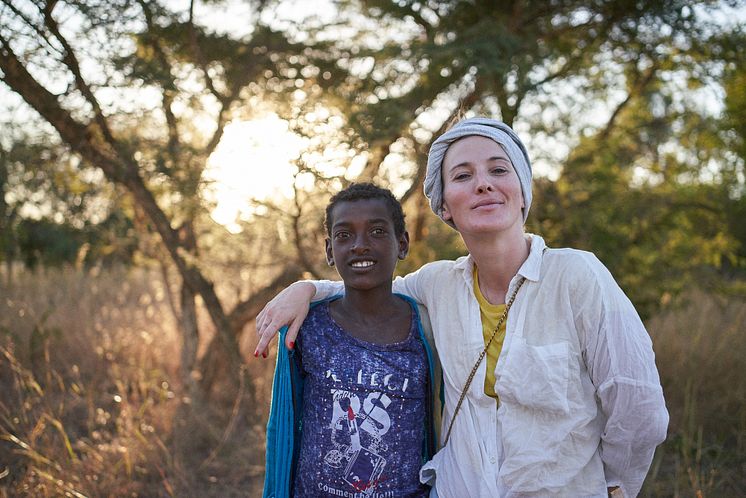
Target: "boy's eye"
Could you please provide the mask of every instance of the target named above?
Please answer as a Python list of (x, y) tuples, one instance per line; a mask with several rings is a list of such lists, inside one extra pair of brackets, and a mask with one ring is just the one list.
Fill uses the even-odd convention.
[(335, 239), (344, 239), (349, 237), (349, 232), (344, 231), (340, 231), (335, 233), (334, 236)]
[(384, 229), (379, 227), (377, 228), (373, 228), (371, 231), (372, 234), (377, 235), (382, 235), (386, 233)]

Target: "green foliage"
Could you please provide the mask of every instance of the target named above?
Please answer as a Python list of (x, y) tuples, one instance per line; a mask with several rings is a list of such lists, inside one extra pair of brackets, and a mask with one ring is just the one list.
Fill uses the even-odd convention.
[(82, 243), (79, 236), (80, 234), (71, 227), (54, 223), (47, 220), (24, 220), (18, 229), (19, 233), (19, 248), (27, 267), (33, 268), (39, 265), (46, 266), (59, 266), (65, 263), (74, 263)]
[(136, 245), (131, 219), (122, 208), (122, 200), (115, 197), (111, 188), (100, 182), (100, 177), (93, 169), (83, 165), (62, 146), (54, 142), (46, 142), (46, 137), (16, 133), (6, 137), (10, 146), (2, 153), (0, 183), (0, 191), (3, 202), (0, 206), (0, 259), (22, 261), (27, 267), (58, 266), (64, 263), (115, 262), (130, 262)]
[[(456, 231), (435, 217), (427, 217), (428, 222), (423, 232), (423, 239), (413, 242), (410, 246), (409, 256), (398, 264), (396, 271), (396, 275), (403, 275), (415, 271), (423, 265), (429, 262), (439, 260), (453, 260), (468, 253), (460, 236)], [(413, 227), (409, 227), (410, 232)]]
[(746, 160), (746, 70), (743, 65), (737, 65), (727, 71), (724, 80), (724, 87), (726, 92), (725, 101), (726, 110), (724, 123), (733, 134), (734, 150), (743, 160)]
[[(392, 184), (381, 164), (393, 153), (415, 165), (411, 179), (423, 170), (428, 139), (464, 106), (462, 110), (493, 115), (515, 125), (530, 146), (532, 155), (549, 162), (561, 173), (555, 182), (537, 177), (535, 201), (528, 229), (542, 234), (554, 245), (568, 245), (594, 251), (608, 266), (645, 313), (693, 282), (704, 268), (741, 271), (746, 257), (743, 206), (744, 117), (743, 32), (737, 24), (725, 25), (707, 14), (737, 3), (712, 1), (571, 1), (552, 3), (528, 0), (498, 5), (488, 0), (435, 2), (352, 0), (335, 3), (340, 9), (333, 25), (320, 25), (313, 16), (295, 23), (252, 20), (250, 34), (241, 37), (203, 25), (193, 14), (159, 2), (111, 4), (110, 11), (94, 4), (60, 3), (55, 12), (78, 12), (82, 36), (100, 53), (76, 44), (78, 56), (98, 62), (104, 76), (91, 77), (101, 89), (155, 90), (158, 104), (132, 97), (127, 105), (108, 105), (112, 130), (176, 229), (196, 235), (190, 257), (206, 274), (212, 265), (238, 265), (241, 258), (254, 261), (254, 274), (269, 277), (265, 230), (283, 239), (278, 248), (316, 275), (324, 273), (317, 227), (326, 196), (357, 178), (345, 171), (352, 156), (366, 152), (368, 161), (359, 177)], [(292, 129), (309, 138), (310, 148), (297, 163), (296, 199), (266, 202), (259, 217), (243, 225), (244, 235), (233, 238), (211, 224), (202, 174), (226, 123), (234, 117), (251, 117), (257, 102), (289, 119)], [(74, 162), (63, 149), (26, 144), (6, 166), (6, 190), (46, 192), (46, 198), (60, 198), (51, 209), (59, 226), (36, 231), (60, 230), (59, 246), (72, 239), (90, 257), (132, 254), (132, 234), (147, 242), (149, 225), (137, 220), (135, 207), (113, 201), (119, 193), (85, 179), (87, 165)], [(411, 254), (398, 271), (410, 270), (431, 259), (455, 257), (465, 252), (457, 234), (420, 209), (410, 221), (419, 229)], [(723, 92), (722, 114), (698, 103), (705, 91)], [(109, 210), (94, 223), (88, 220), (95, 199), (108, 198)], [(73, 109), (79, 90), (63, 91), (63, 101)], [(1, 205), (7, 222), (19, 203)], [(551, 143), (565, 144), (570, 153), (553, 152)], [(63, 230), (68, 222), (81, 233), (73, 236)], [(78, 104), (78, 115), (91, 115), (91, 109)], [(341, 151), (340, 160), (327, 160), (330, 151)], [(257, 10), (277, 3), (259, 2)]]
[[(730, 186), (718, 178), (702, 181), (702, 167), (722, 153), (712, 122), (695, 114), (680, 113), (662, 100), (656, 91), (635, 98), (620, 114), (615, 127), (608, 134), (604, 131), (581, 140), (564, 165), (560, 178), (555, 182), (537, 181), (531, 221), (553, 244), (591, 250), (606, 264), (645, 316), (660, 306), (661, 301), (698, 281), (702, 268), (721, 268), (726, 261), (732, 261), (739, 246), (728, 225), (727, 211), (730, 203), (727, 193)], [(674, 130), (678, 125), (687, 130), (686, 140), (678, 140)], [(678, 151), (669, 153), (672, 141), (677, 141)]]

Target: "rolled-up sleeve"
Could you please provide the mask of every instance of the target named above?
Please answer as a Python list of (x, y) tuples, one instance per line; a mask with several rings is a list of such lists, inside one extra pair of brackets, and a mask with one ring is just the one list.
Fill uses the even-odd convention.
[(307, 282), (313, 284), (316, 289), (312, 301), (319, 301), (330, 297), (336, 294), (344, 293), (344, 285), (342, 281), (319, 280), (305, 280), (302, 282)]
[(607, 484), (621, 487), (625, 497), (633, 497), (638, 494), (651, 464), (656, 446), (665, 440), (669, 420), (650, 338), (632, 304), (603, 265), (596, 260), (590, 267), (593, 279), (584, 283), (584, 304), (581, 318), (586, 362), (591, 378), (595, 386), (605, 420), (601, 441), (601, 453)]
[(428, 305), (428, 294), (426, 291), (429, 287), (427, 283), (432, 279), (432, 268), (438, 263), (429, 263), (416, 271), (406, 275), (396, 277), (393, 282), (393, 291), (410, 297), (420, 304)]

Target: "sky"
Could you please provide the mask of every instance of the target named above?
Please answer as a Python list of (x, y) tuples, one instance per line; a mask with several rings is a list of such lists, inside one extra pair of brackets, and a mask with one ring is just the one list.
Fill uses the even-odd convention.
[(272, 113), (264, 117), (249, 121), (235, 121), (227, 125), (221, 141), (209, 159), (203, 179), (211, 183), (207, 195), (218, 203), (210, 216), (235, 234), (241, 230), (238, 220), (242, 218), (249, 218), (253, 210), (252, 199), (262, 200), (279, 195), (286, 197), (292, 197), (293, 176), (296, 170), (293, 162), (304, 148), (305, 140), (288, 130), (288, 123)]

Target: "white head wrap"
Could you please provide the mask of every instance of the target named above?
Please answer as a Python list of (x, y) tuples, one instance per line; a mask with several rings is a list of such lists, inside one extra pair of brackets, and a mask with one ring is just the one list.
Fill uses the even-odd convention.
[[(524, 145), (516, 134), (508, 125), (493, 119), (479, 117), (462, 120), (434, 141), (429, 151), (426, 175), (424, 182), (424, 192), (434, 213), (443, 219), (443, 194), (442, 165), (445, 154), (452, 143), (464, 137), (476, 135), (490, 138), (503, 147), (509, 158), (519, 178), (524, 204), (522, 221), (526, 222), (532, 199), (531, 183), (532, 177), (531, 164)], [(452, 219), (444, 222), (455, 228)]]

